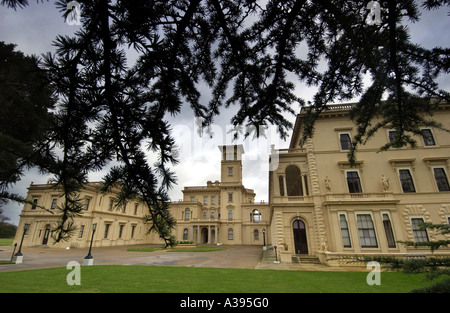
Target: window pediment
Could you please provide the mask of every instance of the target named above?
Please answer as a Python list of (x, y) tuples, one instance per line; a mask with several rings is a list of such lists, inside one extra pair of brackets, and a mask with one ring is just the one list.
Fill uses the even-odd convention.
[(349, 161), (340, 161), (339, 160), (338, 165), (340, 168), (342, 173), (344, 173), (345, 170), (352, 169), (357, 169), (361, 171), (362, 173), (363, 165), (364, 161), (355, 161), (355, 163), (352, 167)]
[(416, 159), (414, 158), (411, 158), (407, 159), (390, 159), (389, 162), (395, 171), (396, 168), (401, 167), (409, 167), (415, 170), (415, 168), (414, 164)]

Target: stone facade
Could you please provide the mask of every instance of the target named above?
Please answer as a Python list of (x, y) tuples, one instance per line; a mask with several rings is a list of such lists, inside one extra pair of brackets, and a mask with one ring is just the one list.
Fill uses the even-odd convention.
[[(448, 133), (432, 128), (423, 128), (423, 136), (415, 136), (419, 146), (414, 149), (406, 147), (382, 152), (378, 150), (396, 134), (388, 127), (381, 128), (364, 146), (360, 146), (357, 155), (356, 166), (351, 167), (347, 157), (349, 141), (355, 134), (357, 126), (350, 121), (348, 115), (351, 104), (329, 106), (319, 117), (315, 125), (315, 136), (301, 143), (303, 111), (298, 115), (288, 149), (273, 150), (271, 157), (278, 159), (278, 166), (269, 170), (269, 203), (255, 203), (255, 192), (242, 185), (242, 156), (244, 152), (242, 145), (221, 146), (220, 181), (209, 181), (203, 186), (183, 188), (183, 199), (171, 203), (170, 210), (177, 222), (174, 234), (178, 241), (188, 241), (198, 244), (271, 245), (277, 247), (278, 259), (284, 262), (291, 262), (302, 256), (314, 257), (331, 265), (339, 264), (338, 259), (349, 255), (374, 254), (404, 256), (429, 253), (428, 249), (407, 248), (397, 241), (422, 241), (435, 238), (433, 233), (417, 229), (419, 222), (450, 223), (450, 190), (449, 186), (450, 158), (450, 137)], [(114, 208), (112, 201), (114, 193), (107, 195), (99, 193), (99, 183), (90, 183), (80, 196), (86, 200), (86, 210), (82, 216), (76, 219), (77, 231), (69, 242), (53, 245), (49, 230), (58, 217), (30, 204), (24, 206), (15, 242), (19, 242), (25, 223), (30, 226), (24, 241), (25, 246), (37, 245), (86, 247), (90, 244), (93, 223), (97, 225), (92, 246), (106, 246), (161, 243), (156, 234), (146, 235), (148, 226), (141, 221), (145, 211), (141, 204), (129, 202), (125, 208)], [(52, 184), (30, 185), (27, 199), (52, 209), (61, 199)], [(450, 104), (441, 104), (433, 117), (450, 130)], [(450, 249), (442, 248), (439, 253), (450, 253)]]
[(220, 244), (263, 245), (265, 240), (268, 245), (270, 227), (269, 229), (270, 214), (269, 205), (265, 203), (255, 203), (255, 194), (253, 190), (245, 188), (242, 183), (242, 155), (244, 151), (242, 145), (219, 146), (222, 153), (221, 170), (221, 181), (208, 181), (206, 186), (192, 187), (185, 187), (183, 191), (183, 200), (172, 204), (170, 208), (172, 214), (177, 220), (176, 238), (180, 241), (191, 241), (198, 244)]
[[(241, 157), (244, 152), (242, 145), (220, 146), (222, 152), (221, 171), (221, 181), (207, 182), (206, 186), (192, 187), (184, 187), (184, 200), (172, 202), (169, 208), (177, 223), (173, 233), (178, 241), (190, 241), (196, 244), (260, 245), (269, 244), (269, 231), (270, 212), (268, 203), (254, 203), (255, 194), (253, 190), (245, 188), (242, 184), (242, 162)], [(32, 184), (29, 188), (27, 199), (37, 205), (26, 204), (22, 210), (15, 242), (19, 242), (25, 225), (29, 225), (24, 241), (24, 246), (75, 247), (89, 247), (94, 223), (97, 227), (93, 237), (93, 247), (142, 244), (163, 244), (156, 233), (147, 233), (148, 225), (144, 225), (142, 218), (146, 214), (146, 210), (140, 203), (130, 202), (124, 207), (115, 207), (113, 200), (117, 189), (108, 194), (101, 194), (100, 183), (89, 183), (79, 197), (85, 201), (85, 210), (81, 216), (75, 218), (76, 231), (69, 240), (55, 244), (50, 231), (59, 219), (57, 206), (63, 201), (60, 191), (54, 189), (54, 184), (48, 183), (38, 185)], [(49, 209), (44, 211), (39, 205)]]
[[(278, 168), (269, 174), (269, 201), (273, 217), (271, 221), (272, 244), (280, 247), (280, 257), (283, 262), (291, 262), (295, 255), (311, 255), (319, 257), (322, 262), (354, 254), (404, 255), (422, 253), (430, 253), (428, 249), (407, 248), (396, 241), (422, 241), (433, 237), (432, 233), (418, 230), (418, 222), (450, 223), (450, 196), (449, 181), (450, 137), (448, 133), (437, 129), (423, 128), (424, 136), (415, 136), (419, 147), (412, 149), (407, 147), (380, 152), (380, 147), (386, 144), (395, 133), (388, 127), (380, 129), (364, 146), (360, 146), (357, 155), (356, 166), (351, 167), (348, 160), (349, 141), (356, 133), (356, 126), (349, 119), (348, 114), (351, 104), (330, 106), (316, 121), (314, 138), (301, 142), (303, 112), (298, 115), (289, 149), (276, 150), (279, 163)], [(450, 105), (443, 103), (433, 117), (446, 128), (450, 129)], [(448, 253), (449, 249), (440, 249), (439, 253)]]
[[(131, 245), (151, 242), (151, 236), (146, 235), (147, 226), (143, 224), (144, 207), (138, 203), (130, 202), (124, 207), (117, 208), (114, 204), (114, 193), (119, 191), (118, 189), (109, 194), (100, 193), (100, 183), (89, 183), (80, 195), (80, 199), (84, 199), (84, 211), (82, 215), (74, 219), (74, 224), (78, 227), (69, 240), (56, 243), (51, 235), (51, 230), (59, 218), (58, 207), (63, 201), (60, 190), (55, 189), (55, 185), (51, 183), (45, 184), (31, 184), (28, 190), (27, 199), (37, 205), (25, 204), (20, 216), (20, 222), (16, 235), (15, 242), (20, 242), (25, 224), (29, 226), (23, 241), (23, 246), (44, 246), (62, 248), (68, 247), (77, 248), (89, 247), (92, 236), (94, 223), (96, 227), (93, 239), (93, 246), (99, 247), (104, 246)], [(39, 207), (46, 207), (46, 211)]]

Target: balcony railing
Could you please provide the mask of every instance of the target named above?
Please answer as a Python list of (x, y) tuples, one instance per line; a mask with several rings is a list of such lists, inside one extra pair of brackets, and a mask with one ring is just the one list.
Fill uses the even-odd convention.
[(393, 194), (391, 193), (335, 193), (331, 194), (327, 194), (326, 197), (326, 201), (373, 201), (380, 200), (378, 201), (394, 200)]

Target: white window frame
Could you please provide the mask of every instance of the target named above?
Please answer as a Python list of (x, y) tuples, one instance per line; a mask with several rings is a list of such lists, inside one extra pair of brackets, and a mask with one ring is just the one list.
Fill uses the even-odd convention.
[[(410, 218), (409, 219), (411, 227), (411, 231), (413, 236), (414, 242), (418, 243), (419, 242), (424, 242), (422, 241), (417, 241), (415, 236), (414, 235), (414, 231), (413, 226), (412, 219), (422, 219), (423, 223), (426, 223), (426, 220), (424, 216), (422, 215), (412, 215), (408, 217)], [(430, 240), (430, 236), (427, 229), (424, 230), (426, 233), (428, 241)]]
[(364, 189), (362, 181), (361, 171), (359, 169), (353, 168), (351, 169), (345, 169), (344, 172), (344, 178), (345, 184), (347, 188), (347, 192), (350, 194), (359, 194), (357, 193), (351, 193), (349, 187), (347, 179), (347, 173), (350, 172), (357, 172), (361, 188), (361, 192), (359, 193), (364, 193)]
[(435, 134), (434, 133), (432, 128), (428, 127), (424, 127), (420, 128), (422, 130), (420, 131), (425, 130), (430, 130), (432, 136), (434, 141), (434, 145), (426, 145), (425, 142), (424, 137), (425, 136), (421, 135), (423, 145), (425, 146), (423, 147), (437, 147), (438, 145)]
[[(401, 192), (407, 194), (413, 193), (411, 194), (418, 193), (418, 191), (417, 186), (415, 182), (415, 178), (413, 174), (413, 171), (411, 167), (396, 167), (397, 175), (398, 180)], [(408, 170), (411, 176), (413, 185), (415, 191), (413, 192), (405, 192), (403, 189), (402, 182), (400, 178), (400, 170)]]
[[(351, 231), (347, 212), (345, 212), (341, 211), (343, 212), (338, 212), (337, 215), (338, 222), (341, 242), (343, 249), (352, 249), (353, 247), (353, 240)], [(340, 216), (344, 214), (347, 225), (348, 235), (349, 233), (350, 246), (346, 247), (344, 244), (343, 240), (342, 231), (340, 223)]]
[(340, 136), (345, 134), (349, 136), (350, 140), (350, 146), (351, 146), (352, 137), (350, 132), (346, 131), (347, 132), (338, 132), (338, 142), (340, 151), (347, 152), (351, 149), (350, 148), (349, 146), (349, 149), (342, 149), (341, 141), (340, 138), (342, 137)]
[(392, 233), (393, 231), (394, 241), (395, 247), (389, 247), (389, 245), (386, 234), (385, 234), (386, 240), (387, 245), (388, 249), (394, 249), (398, 248), (397, 242), (396, 237), (397, 239), (396, 232), (393, 221), (390, 211), (380, 211), (380, 215), (384, 233), (385, 233), (385, 232), (383, 216), (385, 213), (388, 217), (391, 225)]
[(395, 129), (387, 129), (386, 133), (387, 135), (387, 139), (388, 143), (392, 143), (390, 139), (389, 133), (392, 132), (397, 132), (397, 130)]
[(439, 168), (443, 169), (447, 179), (447, 183), (448, 182), (450, 186), (450, 182), (449, 177), (446, 167), (446, 166), (442, 165), (437, 165), (433, 166), (430, 166), (432, 178), (433, 178), (434, 184), (437, 192), (449, 192), (447, 191), (439, 191), (439, 190), (435, 176), (434, 170), (435, 168)]
[[(377, 229), (375, 221), (373, 214), (373, 212), (369, 211), (359, 211), (355, 212), (355, 218), (356, 228), (358, 232), (358, 236), (359, 246), (361, 249), (378, 249), (380, 248), (379, 239), (379, 234), (377, 233)], [(375, 235), (376, 246), (367, 246), (363, 247), (361, 242), (361, 238), (359, 233), (358, 220), (358, 215), (370, 215), (372, 222)]]

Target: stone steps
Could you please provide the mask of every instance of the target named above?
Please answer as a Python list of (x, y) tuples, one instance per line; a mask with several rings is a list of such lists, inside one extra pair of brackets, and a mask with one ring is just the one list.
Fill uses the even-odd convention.
[(309, 264), (321, 264), (320, 259), (314, 256), (304, 255), (293, 255), (292, 258), (292, 263)]

